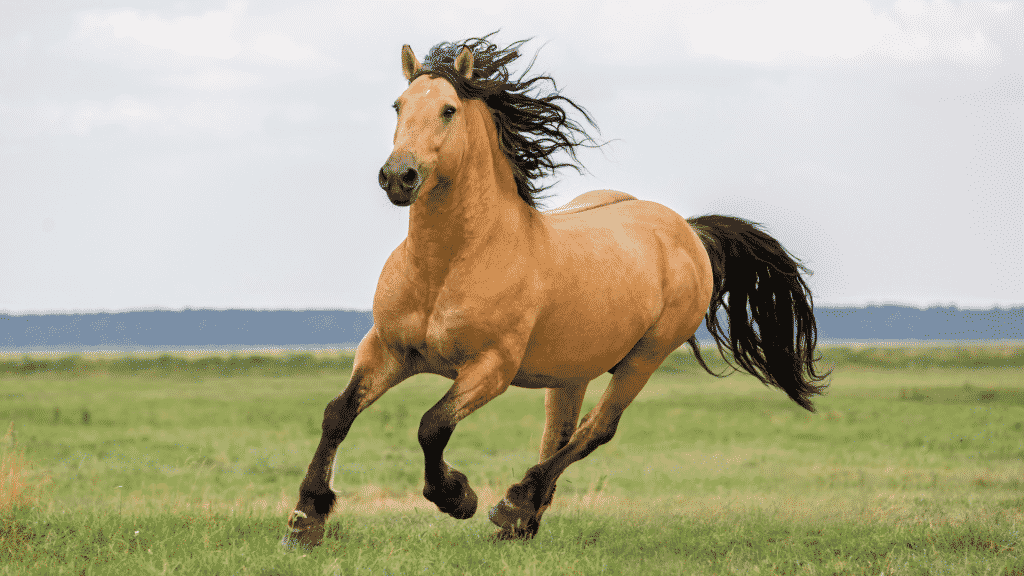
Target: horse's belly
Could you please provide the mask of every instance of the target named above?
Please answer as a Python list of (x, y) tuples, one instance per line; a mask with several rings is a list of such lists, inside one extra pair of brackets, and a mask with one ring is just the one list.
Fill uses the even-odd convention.
[(585, 384), (595, 377), (577, 377), (565, 376), (559, 377), (543, 374), (528, 373), (521, 369), (511, 383), (511, 385), (523, 388), (535, 389), (548, 388), (557, 388), (568, 387)]

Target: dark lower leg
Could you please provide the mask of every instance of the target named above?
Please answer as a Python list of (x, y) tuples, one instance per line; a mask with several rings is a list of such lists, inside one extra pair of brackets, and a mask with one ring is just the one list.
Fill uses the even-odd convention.
[(477, 496), (471, 488), (465, 475), (450, 466), (443, 458), (443, 452), (454, 430), (454, 424), (439, 418), (435, 407), (423, 415), (419, 431), (419, 441), (424, 453), (425, 470), (423, 496), (437, 505), (439, 510), (458, 519), (468, 519), (474, 515), (477, 507)]
[(429, 500), (435, 503), (440, 510), (458, 519), (467, 519), (475, 513), (477, 505), (477, 496), (470, 487), (466, 476), (446, 463), (443, 457), (444, 450), (458, 422), (503, 392), (518, 368), (518, 363), (509, 361), (507, 355), (495, 350), (479, 354), (473, 362), (460, 368), (456, 380), (443, 398), (423, 415), (418, 432), (418, 438), (424, 454), (425, 469), (423, 494)]
[(357, 366), (346, 389), (325, 407), (320, 441), (299, 488), (299, 499), (288, 520), (291, 535), (286, 537), (284, 543), (290, 547), (297, 545), (309, 547), (319, 544), (322, 539), (327, 518), (337, 498), (330, 485), (335, 456), (339, 445), (345, 438), (355, 418), (394, 385), (409, 375), (399, 363), (384, 363), (369, 335), (360, 346), (357, 356)]
[(355, 418), (359, 401), (355, 386), (351, 384), (343, 393), (328, 404), (325, 410), (320, 441), (299, 488), (299, 500), (289, 518), (288, 525), (304, 546), (314, 546), (322, 540), (324, 526), (337, 497), (330, 486), (330, 474), (334, 464), (334, 458), (338, 447), (347, 434)]
[(362, 399), (357, 386), (350, 386), (340, 395), (334, 399), (326, 406), (321, 427), (321, 438), (302, 484), (303, 488), (312, 488), (321, 490), (329, 488), (330, 473), (337, 448), (347, 435), (356, 416)]

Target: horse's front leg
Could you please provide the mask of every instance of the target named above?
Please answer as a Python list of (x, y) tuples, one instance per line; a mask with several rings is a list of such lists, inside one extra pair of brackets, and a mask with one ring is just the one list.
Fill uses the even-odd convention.
[(377, 336), (375, 329), (371, 330), (357, 348), (351, 379), (345, 390), (328, 404), (324, 412), (321, 439), (299, 488), (299, 500), (288, 520), (289, 533), (281, 543), (287, 547), (301, 546), (307, 548), (321, 544), (326, 522), (337, 497), (330, 486), (336, 452), (339, 445), (345, 438), (356, 416), (368, 407), (389, 389), (411, 375), (407, 367), (396, 359), (384, 346)]
[(507, 356), (493, 351), (480, 354), (474, 361), (461, 368), (452, 386), (442, 399), (423, 415), (419, 429), (418, 436), (425, 458), (424, 497), (436, 504), (441, 511), (459, 519), (468, 519), (476, 512), (477, 496), (471, 488), (465, 475), (449, 465), (443, 458), (443, 452), (458, 422), (506, 390), (518, 369), (518, 363), (508, 360)]

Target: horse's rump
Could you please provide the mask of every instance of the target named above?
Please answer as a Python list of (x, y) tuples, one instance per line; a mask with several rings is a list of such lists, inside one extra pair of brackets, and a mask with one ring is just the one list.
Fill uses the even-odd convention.
[(711, 292), (711, 269), (703, 245), (681, 216), (660, 204), (628, 198), (620, 199), (612, 197), (614, 201), (598, 208), (545, 219), (552, 243), (550, 260), (544, 264), (545, 294), (539, 301), (543, 307), (534, 329), (523, 365), (523, 373), (552, 376), (574, 373), (592, 378), (610, 369), (620, 360), (657, 324), (670, 349), (682, 345), (701, 321)]

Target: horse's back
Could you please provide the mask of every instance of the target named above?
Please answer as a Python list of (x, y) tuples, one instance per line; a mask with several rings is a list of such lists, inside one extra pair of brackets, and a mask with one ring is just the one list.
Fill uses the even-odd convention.
[(546, 218), (556, 256), (550, 263), (558, 267), (565, 275), (577, 277), (582, 282), (575, 288), (596, 294), (609, 295), (609, 291), (629, 294), (632, 300), (640, 291), (650, 290), (648, 298), (658, 302), (653, 307), (660, 311), (665, 300), (674, 298), (672, 293), (697, 294), (699, 300), (710, 299), (711, 272), (710, 261), (698, 235), (681, 215), (661, 204), (638, 199), (625, 193), (600, 190), (582, 195), (565, 206), (578, 205), (577, 211)]
[(637, 198), (629, 194), (623, 192), (612, 190), (594, 190), (578, 196), (569, 202), (559, 207), (543, 211), (546, 216), (559, 216), (577, 213), (630, 200), (637, 200)]
[(581, 195), (562, 206), (542, 212), (548, 227), (555, 232), (553, 241), (565, 249), (590, 253), (590, 257), (605, 258), (620, 248), (634, 251), (635, 265), (641, 268), (653, 264), (651, 250), (661, 251), (670, 250), (674, 257), (703, 253), (703, 246), (685, 219), (673, 210), (658, 203), (639, 199), (627, 193), (611, 190), (594, 190)]

